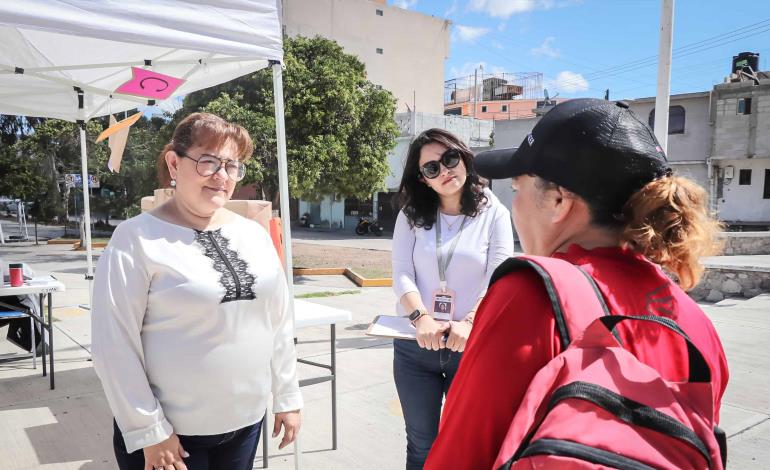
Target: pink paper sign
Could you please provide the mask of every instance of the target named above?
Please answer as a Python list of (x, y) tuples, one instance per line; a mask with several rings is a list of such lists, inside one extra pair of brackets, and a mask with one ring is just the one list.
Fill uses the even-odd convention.
[(127, 82), (123, 84), (115, 91), (119, 93), (134, 95), (160, 100), (166, 100), (185, 80), (136, 67), (132, 67), (133, 78)]

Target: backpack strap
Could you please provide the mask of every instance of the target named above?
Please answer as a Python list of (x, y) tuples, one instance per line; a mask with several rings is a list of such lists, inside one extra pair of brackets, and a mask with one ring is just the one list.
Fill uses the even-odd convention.
[(572, 340), (578, 337), (587, 326), (594, 320), (599, 317), (611, 314), (598, 287), (590, 275), (579, 267), (562, 259), (534, 256), (518, 256), (507, 259), (496, 269), (491, 278), (490, 285), (509, 273), (521, 269), (530, 269), (537, 273), (543, 281), (554, 312), (556, 324), (556, 330), (560, 338), (562, 349), (566, 349)]
[(685, 342), (687, 347), (689, 367), (688, 382), (710, 383), (711, 379), (711, 371), (707, 361), (703, 355), (694, 344), (687, 335), (674, 320), (665, 317), (653, 315), (641, 316), (631, 316), (616, 315), (600, 319), (601, 323), (610, 331), (619, 323), (624, 321), (631, 322), (650, 322), (655, 323), (672, 331), (681, 337)]

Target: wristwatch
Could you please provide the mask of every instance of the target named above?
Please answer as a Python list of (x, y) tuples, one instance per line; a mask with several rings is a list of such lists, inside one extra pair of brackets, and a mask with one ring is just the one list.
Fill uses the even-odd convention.
[(415, 326), (415, 322), (424, 315), (428, 315), (427, 313), (419, 309), (415, 309), (409, 316), (410, 323), (414, 326)]

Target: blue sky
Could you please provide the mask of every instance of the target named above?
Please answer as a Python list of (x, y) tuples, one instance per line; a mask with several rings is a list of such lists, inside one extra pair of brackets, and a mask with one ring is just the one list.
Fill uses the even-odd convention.
[[(542, 72), (550, 95), (602, 97), (608, 87), (612, 99), (655, 96), (661, 0), (390, 0), (393, 5), (453, 21), (450, 56), (446, 63), (446, 79), (473, 74), (474, 67), (483, 64), (485, 72)], [(760, 52), (760, 69), (770, 71), (770, 1), (676, 0), (673, 38), (674, 56), (672, 64), (671, 94), (708, 91), (730, 73), (731, 56), (743, 51)]]

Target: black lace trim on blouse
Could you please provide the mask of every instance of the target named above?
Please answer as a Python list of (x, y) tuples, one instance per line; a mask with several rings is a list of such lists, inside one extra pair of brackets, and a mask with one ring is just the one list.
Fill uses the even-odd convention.
[(224, 287), (226, 292), (220, 303), (242, 300), (251, 300), (256, 299), (254, 287), (257, 279), (249, 272), (247, 262), (241, 258), (237, 252), (229, 247), (229, 240), (223, 236), (220, 229), (209, 231), (196, 231), (196, 241), (202, 246), (205, 256), (213, 260), (213, 267), (220, 275), (219, 283)]

